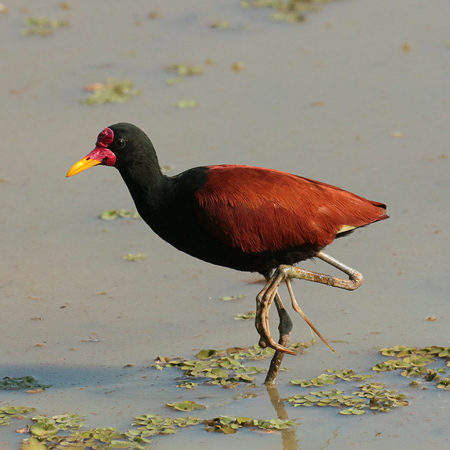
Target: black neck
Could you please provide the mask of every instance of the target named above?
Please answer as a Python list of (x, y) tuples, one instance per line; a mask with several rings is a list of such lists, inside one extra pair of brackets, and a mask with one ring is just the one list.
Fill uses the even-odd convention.
[(168, 178), (162, 174), (157, 157), (155, 152), (150, 152), (140, 153), (139, 158), (134, 158), (132, 162), (117, 167), (123, 178), (137, 207), (141, 214), (144, 209), (148, 211), (157, 209), (162, 199), (166, 183), (168, 182)]

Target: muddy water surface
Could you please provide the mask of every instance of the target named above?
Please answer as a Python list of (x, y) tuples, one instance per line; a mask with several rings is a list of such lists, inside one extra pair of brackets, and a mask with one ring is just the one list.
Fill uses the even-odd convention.
[[(98, 214), (109, 209), (134, 207), (117, 171), (100, 166), (65, 180), (67, 169), (92, 149), (98, 132), (114, 122), (127, 121), (142, 127), (152, 139), (163, 165), (174, 165), (173, 174), (197, 165), (231, 163), (270, 167), (321, 180), (387, 204), (391, 219), (358, 231), (332, 245), (327, 252), (365, 274), (365, 284), (353, 293), (298, 282), (293, 285), (302, 308), (338, 351), (335, 356), (320, 342), (297, 357), (286, 357), (278, 381), (278, 395), (283, 398), (306, 390), (288, 384), (291, 379), (309, 379), (331, 368), (351, 368), (364, 374), (383, 359), (377, 350), (394, 344), (449, 346), (449, 221), (450, 37), (448, 1), (359, 0), (330, 3), (320, 12), (308, 15), (305, 24), (271, 23), (268, 10), (242, 10), (237, 1), (77, 1), (66, 11), (55, 1), (28, 2), (17, 0), (8, 2), (9, 12), (0, 16), (1, 127), (0, 162), (1, 227), (0, 336), (1, 377), (32, 375), (52, 387), (41, 394), (1, 391), (0, 405), (28, 405), (47, 415), (75, 412), (84, 415), (89, 427), (113, 426), (126, 431), (135, 415), (150, 413), (177, 416), (164, 404), (189, 398), (208, 407), (195, 415), (204, 418), (226, 415), (271, 419), (280, 414), (262, 383), (264, 374), (257, 375), (257, 385), (230, 390), (208, 385), (189, 391), (175, 387), (178, 369), (159, 371), (149, 367), (158, 355), (191, 357), (201, 349), (253, 345), (258, 339), (251, 321), (234, 321), (234, 315), (254, 309), (254, 298), (261, 286), (257, 276), (208, 265), (176, 251), (152, 233), (141, 220), (101, 221)], [(294, 408), (286, 403), (286, 415), (300, 424), (290, 432), (267, 434), (242, 430), (232, 436), (205, 432), (199, 427), (156, 438), (155, 448), (222, 449), (235, 445), (247, 449), (377, 448), (449, 448), (450, 394), (425, 384), (414, 390), (398, 372), (375, 376), (375, 380), (406, 394), (410, 405), (385, 414), (343, 417), (333, 408)], [(82, 86), (110, 77), (132, 79), (142, 94), (126, 104), (88, 107), (80, 103), (86, 96)], [(71, 26), (46, 37), (21, 35), (22, 21), (32, 15), (68, 20)], [(205, 74), (168, 87), (164, 67), (175, 62), (204, 65)], [(6, 450), (17, 449), (23, 436), (13, 432), (27, 421), (0, 428), (0, 447)], [(299, 316), (295, 318), (293, 341), (308, 341), (311, 334)], [(179, 111), (175, 103), (195, 98), (199, 108)], [(122, 259), (126, 253), (145, 253), (146, 260), (131, 263)], [(231, 22), (231, 30), (210, 29), (217, 20)], [(303, 267), (330, 272), (321, 262), (307, 263)], [(257, 398), (233, 400), (238, 394), (256, 392)], [(227, 303), (222, 296), (247, 296)], [(243, 71), (231, 70), (234, 63), (243, 63)], [(161, 14), (156, 20), (147, 18), (153, 11)]]

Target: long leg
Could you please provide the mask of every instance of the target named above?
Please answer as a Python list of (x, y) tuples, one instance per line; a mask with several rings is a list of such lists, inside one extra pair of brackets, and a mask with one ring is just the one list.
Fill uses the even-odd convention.
[[(293, 323), (286, 310), (280, 296), (277, 292), (274, 299), (279, 317), (279, 339), (278, 343), (284, 347), (288, 346), (291, 333), (293, 327)], [(265, 385), (273, 385), (284, 357), (285, 352), (276, 349), (274, 356), (272, 358), (268, 372), (265, 381)], [(270, 272), (264, 275), (268, 283), (271, 277)], [(264, 348), (267, 346), (265, 341), (261, 339), (260, 346)]]
[[(284, 346), (276, 343), (271, 336), (268, 319), (270, 306), (277, 294), (278, 288), (281, 282), (295, 278), (316, 282), (348, 290), (356, 290), (363, 282), (363, 278), (362, 274), (335, 259), (321, 251), (316, 256), (337, 268), (349, 276), (348, 280), (295, 267), (286, 265), (280, 265), (261, 292), (257, 295), (257, 311), (255, 324), (262, 342), (276, 350), (291, 354), (296, 354)], [(289, 282), (287, 283), (294, 309), (301, 314), (297, 302), (293, 296), (292, 289)], [(323, 338), (314, 327), (313, 328), (321, 339)], [(303, 313), (302, 317), (306, 317)]]
[[(275, 296), (275, 302), (280, 320), (279, 325), (279, 339), (278, 344), (283, 347), (287, 348), (290, 338), (293, 324), (284, 306), (278, 293)], [(286, 352), (280, 350), (276, 350), (274, 355), (271, 360), (268, 372), (264, 383), (267, 385), (272, 385), (274, 384), (283, 359)]]
[(278, 339), (283, 340), (287, 336), (288, 341), (293, 327), (293, 323), (285, 308), (283, 303), (278, 293), (277, 293), (275, 297), (275, 303), (279, 317), (279, 326), (278, 326), (280, 338)]

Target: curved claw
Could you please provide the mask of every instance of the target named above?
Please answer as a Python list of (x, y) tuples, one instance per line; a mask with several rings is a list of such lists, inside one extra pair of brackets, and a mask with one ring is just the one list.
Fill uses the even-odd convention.
[(277, 351), (281, 351), (281, 352), (285, 353), (296, 356), (297, 354), (295, 351), (291, 350), (288, 348), (277, 343), (271, 338), (270, 337), (271, 342), (270, 345), (269, 343), (270, 347)]
[(273, 350), (279, 351), (292, 355), (296, 355), (296, 352), (291, 350), (288, 348), (274, 341), (272, 337), (270, 336), (265, 336), (260, 338), (260, 340), (258, 344), (261, 348), (265, 348), (269, 347), (275, 349)]

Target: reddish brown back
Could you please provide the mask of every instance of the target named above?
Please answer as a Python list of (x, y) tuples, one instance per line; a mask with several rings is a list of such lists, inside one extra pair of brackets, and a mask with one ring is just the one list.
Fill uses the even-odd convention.
[(331, 243), (343, 226), (358, 227), (388, 218), (385, 213), (386, 205), (371, 201), (331, 185), (270, 169), (242, 166), (222, 165), (209, 167), (207, 183), (196, 192), (196, 210), (200, 223), (209, 233), (229, 246), (238, 247), (247, 252), (276, 251), (309, 243), (323, 247)]

